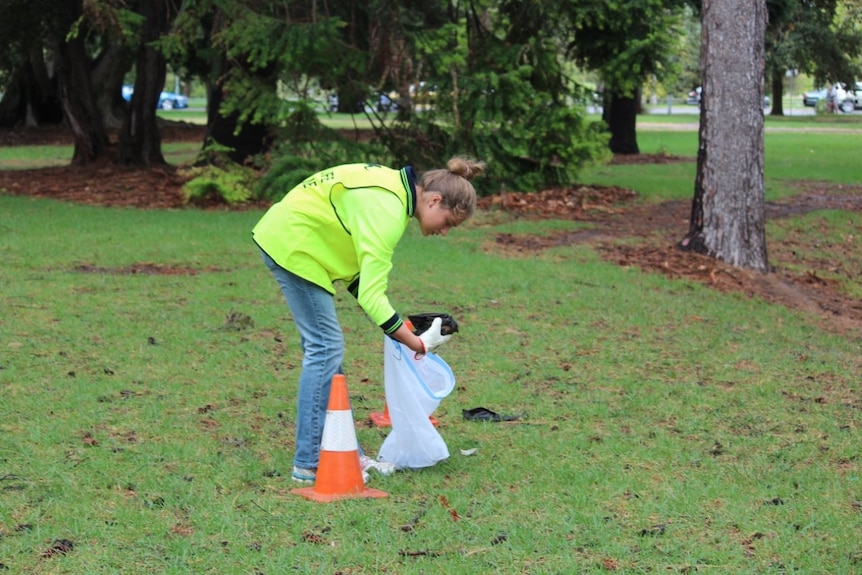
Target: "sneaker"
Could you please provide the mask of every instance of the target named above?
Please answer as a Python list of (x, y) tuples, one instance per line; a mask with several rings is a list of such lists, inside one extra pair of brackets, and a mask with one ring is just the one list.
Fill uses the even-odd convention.
[(389, 462), (377, 461), (374, 468), (382, 475), (386, 476), (390, 475), (394, 473), (398, 470), (397, 466), (393, 463)]
[[(294, 481), (301, 483), (313, 483), (316, 479), (316, 470), (300, 468), (294, 466), (291, 478)], [(363, 482), (367, 483), (370, 477), (368, 473), (362, 468), (362, 474)]]
[(301, 468), (294, 466), (292, 473), (292, 479), (297, 482), (304, 483), (313, 483), (316, 478), (316, 471), (312, 469)]
[(393, 474), (397, 469), (394, 463), (379, 461), (365, 455), (361, 455), (360, 458), (360, 466), (364, 473), (368, 470), (373, 469), (382, 475), (387, 476)]

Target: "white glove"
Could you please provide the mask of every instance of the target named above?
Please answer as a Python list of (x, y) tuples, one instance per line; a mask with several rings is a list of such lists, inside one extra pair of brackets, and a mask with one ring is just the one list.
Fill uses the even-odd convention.
[(422, 342), (425, 350), (416, 354), (416, 359), (419, 359), (427, 353), (432, 351), (436, 348), (445, 343), (451, 338), (451, 334), (447, 335), (441, 335), (442, 319), (438, 317), (433, 320), (431, 326), (424, 332), (418, 336)]

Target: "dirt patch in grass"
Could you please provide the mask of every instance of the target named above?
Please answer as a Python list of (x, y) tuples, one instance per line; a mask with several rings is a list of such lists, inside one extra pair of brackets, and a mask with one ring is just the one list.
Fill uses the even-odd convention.
[[(531, 235), (499, 234), (486, 249), (515, 256), (525, 256), (546, 248), (587, 243), (594, 245), (605, 259), (618, 264), (699, 282), (725, 292), (736, 292), (811, 313), (818, 317), (823, 328), (834, 333), (856, 337), (862, 332), (862, 302), (844, 292), (835, 276), (838, 269), (849, 279), (862, 277), (862, 262), (856, 242), (830, 245), (829, 259), (806, 257), (795, 242), (775, 242), (768, 244), (771, 273), (762, 273), (733, 267), (713, 258), (679, 249), (677, 245), (687, 232), (691, 206), (690, 201), (673, 201), (647, 206), (630, 204), (634, 198), (630, 191), (612, 187), (594, 187), (542, 192), (538, 194), (508, 194), (501, 198), (482, 198), (479, 205), (486, 209), (502, 209), (525, 218), (556, 217), (592, 223), (588, 230), (560, 231), (541, 236)], [(862, 186), (837, 186), (830, 184), (805, 182), (800, 185), (803, 191), (794, 197), (766, 204), (767, 219), (779, 219), (823, 209), (862, 211)], [(629, 164), (637, 159), (628, 157)], [(648, 163), (654, 158), (643, 158)]]
[[(858, 337), (862, 330), (862, 303), (845, 293), (830, 270), (840, 269), (858, 280), (862, 271), (855, 243), (831, 246), (829, 261), (811, 258), (807, 262), (792, 242), (776, 242), (768, 245), (771, 271), (766, 274), (733, 268), (711, 258), (676, 248), (688, 228), (690, 201), (674, 201), (648, 206), (635, 204), (636, 193), (619, 187), (577, 186), (528, 194), (510, 194), (480, 199), (480, 209), (501, 210), (526, 218), (568, 219), (592, 223), (590, 230), (555, 232), (544, 236), (500, 234), (485, 249), (514, 256), (523, 256), (551, 247), (589, 243), (595, 246), (607, 261), (698, 282), (726, 292), (736, 292), (814, 314), (827, 331)], [(147, 170), (130, 170), (107, 163), (83, 168), (69, 167), (16, 171), (0, 171), (0, 188), (7, 193), (99, 205), (144, 208), (184, 208), (181, 190), (184, 179), (171, 167)], [(830, 183), (802, 182), (800, 195), (766, 205), (767, 218), (778, 219), (822, 209), (862, 210), (862, 186), (838, 186)], [(71, 144), (67, 130), (42, 129), (0, 132), (0, 145)], [(179, 125), (164, 129), (163, 141), (203, 141), (203, 126)], [(615, 156), (614, 163), (664, 163), (694, 160), (671, 155)], [(153, 268), (126, 273), (167, 273)]]
[(75, 266), (73, 270), (80, 273), (116, 275), (152, 275), (191, 276), (201, 273), (216, 272), (221, 271), (219, 268), (212, 266), (206, 268), (198, 269), (187, 266), (175, 266), (146, 262), (139, 262), (124, 267), (110, 268), (88, 264), (80, 264)]

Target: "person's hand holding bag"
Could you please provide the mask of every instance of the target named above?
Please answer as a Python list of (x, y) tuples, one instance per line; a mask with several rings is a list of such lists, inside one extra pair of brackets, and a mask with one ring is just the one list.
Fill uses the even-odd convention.
[(451, 338), (451, 334), (445, 335), (441, 334), (442, 324), (442, 319), (437, 316), (433, 321), (430, 327), (424, 332), (418, 335), (418, 336), (424, 347), (424, 351), (415, 353), (415, 359), (420, 359), (427, 353), (432, 351), (441, 345), (445, 343)]

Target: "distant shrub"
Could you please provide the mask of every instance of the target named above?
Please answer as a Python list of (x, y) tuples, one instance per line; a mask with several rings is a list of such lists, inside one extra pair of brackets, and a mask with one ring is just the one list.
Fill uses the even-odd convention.
[(209, 165), (193, 167), (185, 171), (185, 175), (191, 178), (183, 187), (184, 198), (187, 203), (197, 203), (207, 201), (222, 201), (230, 205), (240, 204), (248, 201), (254, 197), (254, 183), (258, 176), (253, 169), (233, 164), (228, 164), (225, 168), (213, 165)]
[(332, 166), (349, 163), (371, 162), (384, 164), (388, 163), (390, 157), (379, 144), (373, 141), (361, 142), (346, 138), (337, 131), (322, 124), (312, 110), (299, 109), (288, 118), (284, 127), (278, 131), (278, 144), (271, 152), (267, 170), (255, 184), (254, 195), (258, 199), (279, 200), (291, 189), (313, 173)]

